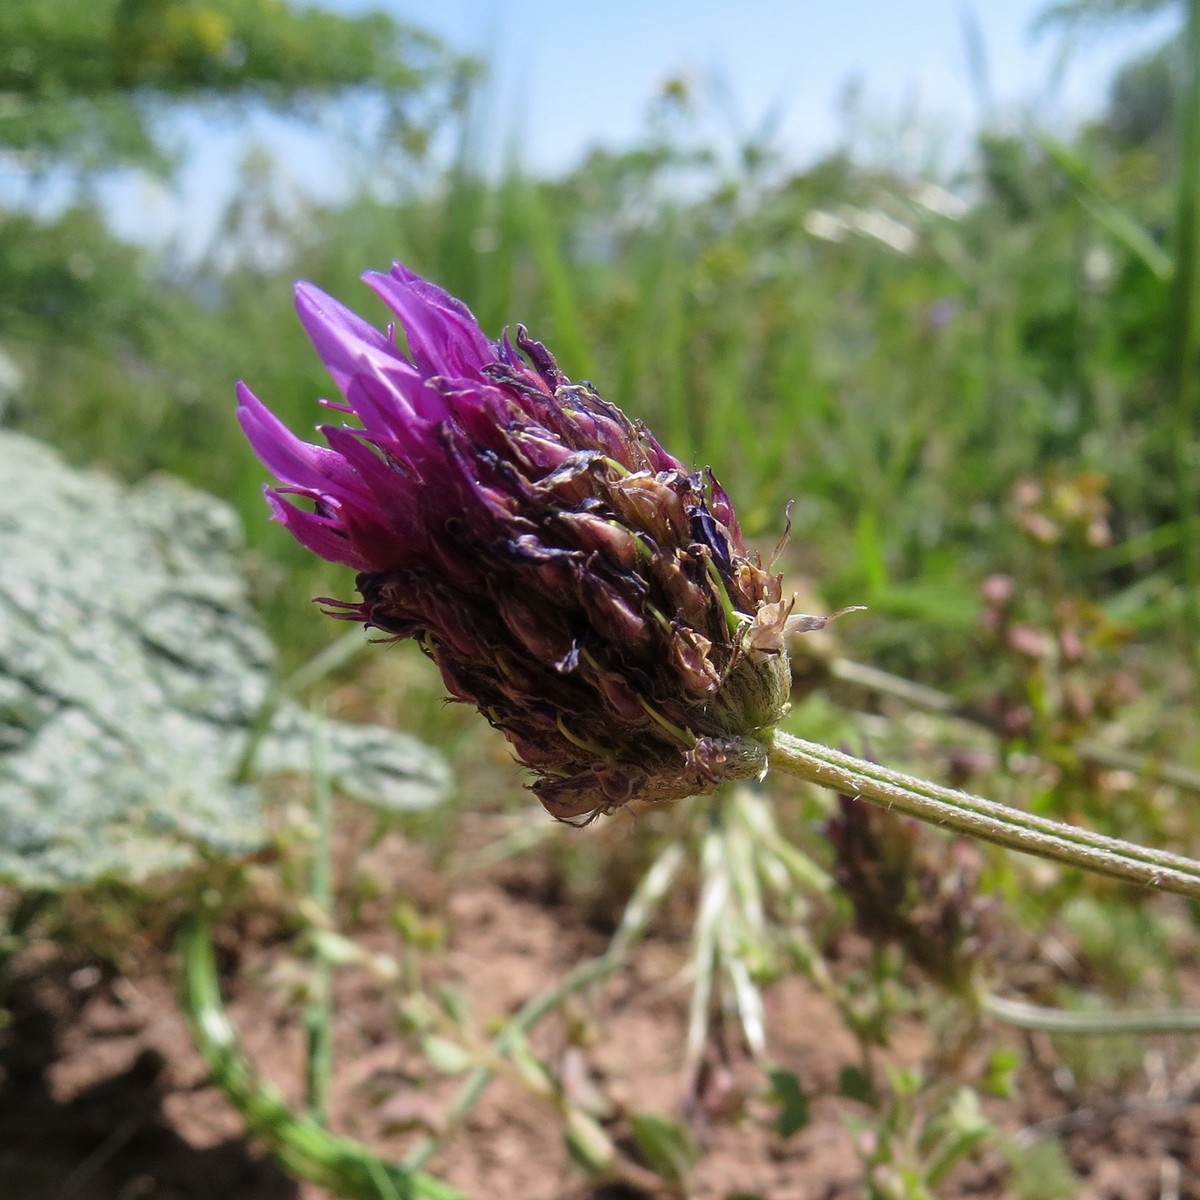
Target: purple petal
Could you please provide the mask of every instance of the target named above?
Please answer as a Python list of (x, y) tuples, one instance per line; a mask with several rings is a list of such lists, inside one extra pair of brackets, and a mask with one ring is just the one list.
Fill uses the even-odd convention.
[(365, 359), (377, 360), (381, 358), (391, 363), (408, 365), (396, 347), (390, 343), (386, 336), (340, 303), (310, 283), (299, 281), (295, 287), (295, 307), (302, 324), (339, 390), (345, 395), (347, 387)]
[(437, 391), (407, 362), (388, 363), (364, 358), (357, 363), (353, 377), (347, 382), (343, 394), (367, 431), (384, 433), (403, 442), (412, 437), (423, 441), (427, 428), (445, 418), (445, 407)]
[[(416, 477), (385, 461), (371, 444), (364, 443), (362, 434), (343, 427), (328, 426), (321, 428), (331, 447), (351, 465), (363, 483), (366, 492), (361, 507), (374, 509), (376, 527), (388, 529), (388, 540), (394, 545), (410, 545), (421, 537), (417, 511), (419, 481)], [(387, 557), (396, 557), (394, 552)]]
[[(687, 475), (687, 469), (682, 462), (664, 449), (648, 428), (639, 421), (634, 423), (639, 438), (655, 473), (662, 471), (678, 471)], [(728, 506), (728, 498), (722, 490), (721, 494)], [(719, 491), (719, 486), (714, 477), (713, 482)]]
[(449, 423), (442, 432), (442, 446), (448, 460), (442, 484), (454, 490), (464, 519), (472, 523), (482, 519), (484, 524), (477, 527), (477, 531), (488, 527), (491, 521), (508, 519), (517, 499), (501, 485), (494, 470), (474, 452), (472, 444), (460, 427)]
[(517, 420), (524, 418), (525, 414), (513, 396), (495, 387), (466, 380), (440, 379), (436, 381), (447, 418), (459, 424), (480, 446), (493, 446), (497, 441), (497, 433), (511, 428)]
[(299, 438), (259, 401), (244, 383), (239, 382), (236, 389), (239, 402), (237, 417), (252, 447), (262, 463), (282, 483), (319, 491), (362, 491), (353, 472), (340, 455), (331, 450), (308, 443)]
[(372, 564), (358, 552), (349, 539), (339, 530), (340, 526), (329, 518), (301, 509), (286, 499), (275, 489), (265, 487), (264, 493), (274, 516), (302, 545), (326, 560), (341, 563), (361, 572), (373, 570)]
[(425, 375), (450, 374), (477, 378), (482, 367), (498, 359), (497, 348), (484, 334), (468, 308), (443, 290), (421, 278), (400, 264), (394, 264), (391, 274), (368, 272), (363, 279), (385, 302), (397, 317), (404, 330), (415, 365)]

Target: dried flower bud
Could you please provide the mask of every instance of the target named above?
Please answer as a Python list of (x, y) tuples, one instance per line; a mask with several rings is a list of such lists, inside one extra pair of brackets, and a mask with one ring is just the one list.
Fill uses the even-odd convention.
[(899, 943), (910, 960), (932, 979), (951, 991), (964, 992), (970, 987), (974, 970), (993, 932), (992, 904), (979, 896), (977, 885), (983, 862), (976, 847), (964, 839), (937, 840), (919, 822), (846, 795), (839, 795), (840, 810), (826, 825), (826, 833), (835, 851), (834, 877), (850, 899), (860, 931), (876, 941)]
[(414, 640), (437, 665), (452, 697), (475, 704), (538, 776), (532, 787), (548, 810), (559, 818), (586, 818), (637, 799), (668, 800), (711, 790), (724, 779), (761, 775), (767, 759), (758, 735), (778, 722), (788, 705), (789, 675), (785, 638), (790, 632), (821, 628), (830, 618), (793, 616), (781, 580), (747, 552), (731, 502), (710, 471), (692, 472), (663, 449), (650, 433), (586, 386), (568, 381), (549, 352), (519, 327), (516, 340), (489, 341), (462, 303), (397, 264), (390, 273), (365, 276), (402, 325), (410, 352), (307, 283), (297, 285), (297, 312), (346, 402), (328, 406), (357, 418), (360, 426), (325, 425), (326, 449), (298, 440), (241, 384), (239, 419), (258, 457), (283, 485), (266, 491), (275, 515), (301, 543), (323, 557), (356, 568), (360, 602), (324, 601), (333, 615)]

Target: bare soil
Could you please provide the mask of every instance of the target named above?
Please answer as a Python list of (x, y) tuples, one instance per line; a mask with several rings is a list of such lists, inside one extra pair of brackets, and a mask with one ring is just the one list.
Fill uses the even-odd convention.
[[(244, 1133), (238, 1116), (210, 1082), (175, 1001), (175, 960), (166, 934), (148, 936), (119, 963), (69, 942), (35, 941), (11, 962), (6, 1003), (12, 1019), (0, 1035), (0, 1200), (322, 1200), (328, 1193), (286, 1176)], [(342, 915), (357, 944), (393, 955), (399, 948), (390, 913), (403, 896), (427, 919), (438, 946), (422, 958), (426, 978), (455, 983), (472, 996), (480, 1033), (606, 945), (605, 914), (567, 898), (554, 872), (534, 856), (455, 876), (435, 869), (424, 850), (393, 833), (372, 848), (354, 847), (356, 877), (385, 883), (358, 896)], [(813, 1100), (809, 1125), (787, 1140), (773, 1132), (757, 1069), (734, 1047), (723, 1064), (711, 1063), (689, 1115), (703, 1148), (694, 1191), (698, 1200), (750, 1195), (770, 1200), (835, 1200), (866, 1195), (850, 1122), (865, 1110), (836, 1093), (839, 1072), (856, 1058), (854, 1044), (832, 1006), (805, 981), (792, 978), (768, 990), (767, 1012), (773, 1060), (798, 1075)], [(1143, 1064), (1120, 1094), (1088, 1094), (1075, 1088), (1048, 1038), (1011, 1033), (1027, 1053), (1015, 1098), (988, 1102), (988, 1115), (1007, 1131), (1060, 1139), (1086, 1200), (1200, 1200), (1200, 1123), (1195, 1044), (1185, 1039), (1146, 1039)], [(619, 974), (540, 1026), (534, 1045), (574, 1086), (606, 1096), (614, 1131), (624, 1110), (682, 1111), (682, 1064), (688, 994), (686, 920), (660, 922)], [(459, 1081), (435, 1078), (397, 1026), (398, 988), (364, 970), (347, 968), (336, 975), (336, 1070), (330, 1101), (333, 1126), (388, 1155), (401, 1153), (417, 1135), (404, 1124), (423, 1116), (434, 1122)], [(430, 1167), (476, 1200), (637, 1200), (646, 1193), (628, 1184), (590, 1184), (564, 1148), (560, 1123), (548, 1105), (513, 1083), (498, 1079)], [(216, 931), (228, 1009), (258, 1070), (299, 1104), (304, 1041), (297, 987), (303, 972), (291, 936), (269, 900), (226, 921)], [(993, 1200), (1016, 1196), (1006, 1160), (990, 1150), (957, 1170), (939, 1194)], [(919, 1063), (935, 1050), (928, 1029), (912, 1022), (897, 1028), (889, 1054), (893, 1061)]]

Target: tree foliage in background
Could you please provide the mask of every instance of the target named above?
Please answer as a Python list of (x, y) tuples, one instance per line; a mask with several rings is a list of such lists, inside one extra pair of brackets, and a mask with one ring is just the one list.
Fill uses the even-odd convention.
[(169, 105), (225, 100), (243, 104), (255, 100), (313, 119), (324, 101), (353, 89), (367, 90), (385, 101), (391, 130), (415, 145), (427, 136), (433, 113), (420, 111), (432, 95), (448, 89), (455, 101), (474, 68), (430, 36), (377, 11), (353, 18), (266, 0), (100, 0), (82, 5), (73, 0), (10, 0), (0, 8), (0, 151), (29, 172), (67, 166), (87, 172), (129, 166), (165, 172), (171, 163), (152, 120)]
[(1038, 18), (1034, 28), (1042, 29), (1064, 25), (1095, 25), (1120, 20), (1134, 20), (1155, 15), (1170, 8), (1175, 0), (1060, 0), (1048, 6)]
[[(420, 157), (434, 134), (461, 106), (477, 65), (418, 30), (378, 12), (354, 17), (264, 0), (10, 0), (0, 6), (0, 163), (10, 182), (0, 198), (0, 337), (35, 378), (56, 356), (55, 346), (71, 346), (59, 367), (66, 381), (84, 366), (80, 355), (96, 354), (95, 377), (103, 379), (153, 355), (154, 340), (178, 337), (195, 319), (193, 297), (177, 294), (168, 305), (151, 300), (162, 265), (112, 236), (93, 186), (98, 179), (126, 170), (169, 179), (177, 163), (165, 117), (217, 106), (234, 123), (265, 107), (314, 126), (325, 120), (337, 102), (353, 98), (374, 106), (377, 153)], [(62, 386), (55, 375), (42, 383)]]

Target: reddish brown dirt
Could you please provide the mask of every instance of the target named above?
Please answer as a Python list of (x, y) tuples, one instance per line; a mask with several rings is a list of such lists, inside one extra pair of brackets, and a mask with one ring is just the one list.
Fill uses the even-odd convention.
[[(169, 941), (151, 938), (116, 971), (104, 960), (48, 941), (30, 945), (12, 963), (7, 1003), (13, 1019), (0, 1036), (0, 1199), (15, 1200), (324, 1200), (325, 1191), (287, 1178), (243, 1133), (238, 1116), (208, 1080), (177, 1006)], [(606, 945), (602, 916), (566, 899), (546, 864), (527, 860), (450, 878), (434, 870), (415, 845), (393, 834), (357, 860), (358, 878), (391, 881), (343, 917), (359, 945), (391, 954), (399, 948), (388, 917), (396, 897), (408, 896), (445, 940), (426, 957), (426, 976), (456, 983), (472, 995), (480, 1032)], [(864, 1110), (835, 1094), (838, 1072), (855, 1058), (853, 1042), (828, 1002), (803, 980), (787, 979), (767, 993), (773, 1059), (797, 1073), (814, 1099), (809, 1126), (785, 1142), (772, 1131), (755, 1069), (735, 1054), (729, 1070), (711, 1071), (694, 1122), (703, 1147), (694, 1194), (700, 1200), (747, 1194), (770, 1200), (846, 1200), (866, 1194), (848, 1120)], [(1016, 1099), (989, 1103), (988, 1114), (1010, 1133), (1037, 1126), (1062, 1142), (1082, 1184), (1080, 1200), (1200, 1200), (1200, 1102), (1179, 1083), (1195, 1060), (1193, 1042), (1148, 1042), (1150, 1070), (1137, 1076), (1122, 1095), (1069, 1095), (1049, 1041), (1033, 1037)], [(574, 1039), (558, 1016), (545, 1022), (534, 1040), (539, 1052), (573, 1078), (606, 1094), (617, 1111), (635, 1109), (679, 1114), (684, 1027), (688, 993), (686, 919), (639, 946), (629, 967), (568, 1009)], [(438, 1111), (458, 1082), (433, 1079), (395, 1023), (399, 989), (361, 970), (345, 969), (337, 977), (337, 1070), (330, 1101), (335, 1127), (388, 1155), (403, 1152), (416, 1135), (395, 1128), (407, 1116)], [(431, 1166), (475, 1200), (637, 1200), (645, 1194), (627, 1185), (590, 1185), (565, 1152), (556, 1114), (518, 1085), (499, 1080)], [(217, 932), (229, 1011), (258, 1069), (297, 1102), (304, 1045), (294, 987), (300, 971), (276, 909), (228, 920)], [(1016, 1196), (1000, 1154), (989, 1152), (956, 1171), (939, 1194), (1000, 1200)], [(890, 1057), (916, 1063), (931, 1051), (929, 1034), (912, 1024), (897, 1029)]]

